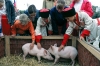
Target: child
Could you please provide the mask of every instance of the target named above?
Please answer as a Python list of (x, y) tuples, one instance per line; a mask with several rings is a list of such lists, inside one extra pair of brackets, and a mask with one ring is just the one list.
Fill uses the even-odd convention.
[(73, 31), (74, 28), (78, 28), (81, 29), (82, 27), (83, 30), (80, 35), (79, 38), (80, 36), (80, 40), (84, 40), (85, 36), (86, 37), (86, 41), (89, 43), (93, 43), (98, 35), (99, 37), (100, 35), (100, 31), (98, 29), (100, 26), (100, 18), (96, 19), (92, 19), (86, 12), (81, 11), (76, 13), (75, 9), (73, 8), (67, 8), (65, 9), (64, 9), (62, 13), (65, 18), (69, 21), (69, 26), (64, 35), (64, 38), (60, 47), (59, 46), (59, 51), (62, 49), (68, 40), (70, 36), (70, 35)]
[(36, 34), (36, 39), (37, 45), (40, 50), (41, 46), (40, 41), (42, 39), (42, 35), (43, 36), (51, 35), (52, 34), (52, 30), (51, 19), (49, 13), (50, 11), (47, 9), (41, 9), (39, 12), (40, 17), (38, 18), (37, 25), (35, 30)]
[(13, 37), (17, 35), (15, 34), (23, 35), (27, 35), (25, 34), (30, 33), (32, 37), (32, 43), (30, 47), (31, 50), (34, 45), (35, 39), (35, 33), (32, 22), (31, 21), (26, 14), (21, 14), (20, 16), (19, 14), (19, 19), (16, 20), (14, 24), (15, 25), (12, 25), (11, 29), (12, 35)]

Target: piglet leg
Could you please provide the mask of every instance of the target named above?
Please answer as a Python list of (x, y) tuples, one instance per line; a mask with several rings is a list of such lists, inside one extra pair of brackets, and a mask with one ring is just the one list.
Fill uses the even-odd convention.
[(57, 64), (56, 63), (60, 57), (55, 57), (55, 60), (53, 64)]
[(38, 60), (38, 63), (41, 63), (41, 60), (40, 62), (41, 58), (38, 54), (37, 56)]

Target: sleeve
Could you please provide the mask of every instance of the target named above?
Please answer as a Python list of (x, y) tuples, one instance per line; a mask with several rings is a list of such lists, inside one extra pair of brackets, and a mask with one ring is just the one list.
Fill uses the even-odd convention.
[[(82, 31), (81, 35), (79, 35), (84, 37), (89, 36), (90, 32), (93, 29), (93, 22), (92, 22), (93, 21), (92, 18), (86, 12), (82, 12), (82, 15), (81, 16), (83, 17), (81, 19), (83, 19), (84, 22), (85, 22), (85, 27), (84, 30)], [(83, 16), (82, 15), (83, 15)]]
[(15, 18), (15, 10), (13, 5), (11, 1), (7, 1), (6, 3), (6, 7), (7, 7), (9, 8), (6, 8), (7, 16), (8, 16), (8, 20), (9, 24), (13, 25)]
[(89, 30), (84, 29), (81, 34), (82, 38), (83, 37), (89, 36), (90, 32)]
[(11, 31), (12, 35), (16, 35), (16, 25), (15, 24), (11, 26)]
[(56, 25), (55, 12), (51, 9), (50, 13), (51, 17), (51, 21), (52, 25), (53, 33), (55, 35), (59, 34), (57, 25)]
[(36, 35), (35, 38), (36, 38), (36, 42), (39, 43), (40, 43), (41, 38), (42, 40), (42, 35)]
[(74, 28), (75, 24), (70, 22), (69, 21), (69, 25), (68, 30), (67, 28), (65, 35), (64, 33), (64, 37), (61, 45), (65, 45), (70, 37), (70, 36), (73, 31), (73, 30), (75, 27)]
[(41, 24), (40, 26), (41, 18), (39, 17), (37, 21), (37, 25), (35, 31), (36, 34), (35, 39), (37, 43), (41, 41), (40, 40), (42, 39), (42, 37), (40, 29), (41, 27), (40, 28)]
[(41, 28), (40, 25), (41, 27), (41, 22), (40, 24), (41, 20), (41, 17), (39, 17), (37, 21), (37, 25), (35, 31), (36, 35), (41, 35), (41, 30), (40, 32)]
[(32, 22), (29, 22), (29, 30), (31, 34), (32, 38), (32, 41), (35, 41), (35, 31), (33, 27)]
[(63, 40), (61, 45), (65, 45), (70, 37), (70, 35), (66, 34), (64, 34)]
[(86, 12), (91, 18), (93, 15), (93, 11), (92, 6), (90, 2), (87, 2), (85, 6), (85, 9), (82, 11)]

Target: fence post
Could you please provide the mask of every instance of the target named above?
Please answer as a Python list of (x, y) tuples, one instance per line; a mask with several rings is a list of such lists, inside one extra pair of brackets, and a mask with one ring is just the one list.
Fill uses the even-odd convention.
[(76, 47), (76, 37), (72, 36), (72, 46)]
[(9, 36), (5, 36), (5, 52), (6, 56), (10, 56), (10, 40)]

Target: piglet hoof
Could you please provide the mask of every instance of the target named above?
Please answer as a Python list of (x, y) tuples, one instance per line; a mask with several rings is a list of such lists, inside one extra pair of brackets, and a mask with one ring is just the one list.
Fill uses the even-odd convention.
[(56, 63), (53, 63), (54, 66)]
[(42, 61), (38, 61), (39, 65), (41, 62)]

